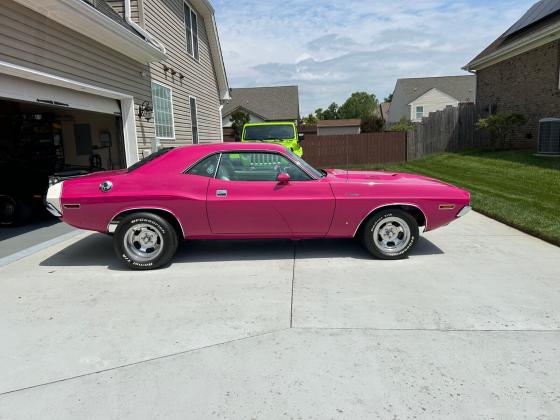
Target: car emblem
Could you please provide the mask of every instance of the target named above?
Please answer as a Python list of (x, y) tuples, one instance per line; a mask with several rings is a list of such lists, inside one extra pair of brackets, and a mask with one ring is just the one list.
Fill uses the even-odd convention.
[(113, 186), (112, 182), (110, 181), (103, 181), (105, 182), (101, 183), (99, 187), (102, 192), (107, 192), (111, 190)]

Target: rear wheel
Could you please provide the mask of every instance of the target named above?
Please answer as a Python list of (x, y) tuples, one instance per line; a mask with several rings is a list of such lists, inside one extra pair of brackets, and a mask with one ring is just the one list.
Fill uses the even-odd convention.
[(32, 214), (32, 207), (27, 200), (20, 199), (9, 196), (0, 196), (0, 225), (5, 226), (15, 226), (23, 224), (31, 218)]
[(173, 257), (177, 249), (178, 243), (177, 233), (171, 224), (163, 218), (157, 215), (150, 213), (136, 213), (126, 217), (119, 223), (114, 236), (114, 249), (117, 254), (130, 268), (138, 270), (149, 270), (158, 268), (168, 263)]
[(370, 217), (362, 232), (362, 241), (366, 249), (374, 256), (381, 259), (392, 260), (406, 258), (418, 242), (419, 232), (418, 224), (414, 217), (408, 213), (397, 209), (387, 209), (376, 213)]

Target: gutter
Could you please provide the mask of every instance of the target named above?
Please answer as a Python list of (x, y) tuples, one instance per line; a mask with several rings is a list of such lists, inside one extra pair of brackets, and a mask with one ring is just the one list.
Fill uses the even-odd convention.
[(555, 24), (529, 36), (518, 40), (507, 45), (488, 55), (472, 61), (461, 69), (472, 73), (477, 70), (483, 69), (497, 63), (524, 53), (547, 44), (560, 38), (560, 23)]
[[(124, 0), (125, 17), (125, 21), (144, 37), (151, 43), (157, 47), (164, 54), (166, 54), (166, 49), (164, 45), (153, 36), (132, 20), (131, 9), (131, 5), (130, 0)], [(140, 2), (141, 0), (137, 0)]]

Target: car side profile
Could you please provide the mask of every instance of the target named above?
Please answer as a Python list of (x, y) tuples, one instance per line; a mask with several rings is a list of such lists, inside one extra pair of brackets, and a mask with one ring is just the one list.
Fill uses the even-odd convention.
[(155, 269), (168, 263), (175, 253), (180, 240), (191, 239), (287, 238), (294, 239), (320, 238), (360, 238), (368, 251), (377, 258), (398, 259), (406, 257), (417, 244), (420, 229), (433, 230), (448, 224), (470, 211), (470, 194), (466, 191), (433, 179), (415, 175), (390, 172), (331, 170), (317, 170), (283, 146), (265, 143), (221, 143), (160, 150), (127, 169), (93, 174), (59, 182), (49, 188), (46, 203), (48, 209), (63, 221), (77, 228), (113, 234), (116, 254), (132, 269)]

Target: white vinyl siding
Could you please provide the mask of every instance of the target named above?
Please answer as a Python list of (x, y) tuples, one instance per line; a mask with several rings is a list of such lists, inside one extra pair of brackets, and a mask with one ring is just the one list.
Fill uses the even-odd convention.
[(198, 17), (195, 11), (186, 3), (184, 3), (184, 17), (186, 37), (186, 43), (187, 53), (191, 56), (198, 61), (199, 57), (199, 50), (198, 27)]
[(190, 102), (191, 124), (191, 128), (193, 144), (198, 144), (199, 142), (198, 129), (198, 119), (197, 102), (196, 98), (191, 96), (192, 97), (189, 97)]
[[(446, 94), (435, 88), (434, 88), (424, 94), (410, 103), (410, 119), (414, 122), (420, 122), (423, 117), (427, 117), (430, 113), (442, 110), (449, 106), (458, 107), (458, 100)], [(421, 108), (422, 112), (419, 112)]]
[(172, 97), (172, 92), (170, 88), (154, 82), (152, 85), (152, 91), (153, 103), (156, 132), (156, 137), (159, 139), (175, 139)]

